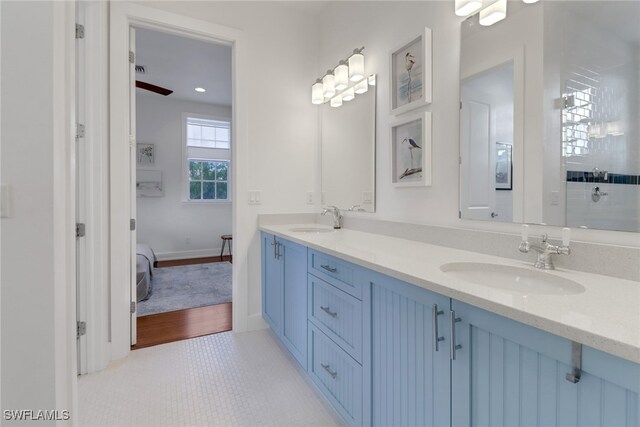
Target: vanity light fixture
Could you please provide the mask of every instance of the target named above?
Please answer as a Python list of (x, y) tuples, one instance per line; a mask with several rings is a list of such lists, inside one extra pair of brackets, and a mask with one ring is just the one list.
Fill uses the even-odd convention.
[(322, 79), (317, 79), (315, 83), (312, 86), (312, 103), (316, 105), (322, 104), (324, 101), (324, 96)]
[(476, 12), (482, 8), (482, 0), (455, 0), (455, 14), (462, 17), (471, 15)]
[(329, 69), (322, 78), (318, 78), (312, 86), (311, 97), (312, 104), (319, 105), (329, 102), (332, 107), (340, 107), (345, 102), (353, 100), (356, 94), (363, 94), (367, 92), (369, 85), (375, 86), (376, 82), (376, 75), (365, 76), (364, 63), (364, 57), (363, 53), (364, 47), (354, 49), (352, 54), (346, 59), (340, 60), (337, 66), (333, 70)]
[(355, 92), (354, 87), (352, 87), (342, 93), (342, 100), (346, 102), (353, 100), (355, 97)]
[(346, 60), (341, 60), (338, 66), (334, 69), (335, 81), (335, 88), (337, 91), (341, 91), (347, 88), (349, 83), (349, 68)]
[(196, 87), (194, 90), (199, 93), (203, 93), (206, 92), (206, 89), (201, 87)]
[(353, 54), (348, 58), (349, 78), (350, 80), (356, 82), (361, 80), (365, 77), (364, 64), (364, 56), (362, 53), (365, 47), (354, 49)]
[(354, 90), (356, 94), (363, 94), (367, 92), (368, 90), (368, 79), (364, 79), (360, 81), (354, 86)]
[(336, 91), (335, 86), (335, 77), (332, 70), (328, 70), (326, 74), (322, 79), (323, 89), (323, 94), (325, 98), (331, 98), (335, 95)]
[(489, 26), (494, 24), (506, 18), (507, 10), (507, 0), (497, 0), (492, 4), (484, 8), (480, 12), (479, 17), (479, 21), (480, 25), (485, 26)]

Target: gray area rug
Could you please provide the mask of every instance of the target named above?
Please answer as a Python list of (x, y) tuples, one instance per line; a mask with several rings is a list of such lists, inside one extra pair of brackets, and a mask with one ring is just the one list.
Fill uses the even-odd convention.
[(230, 302), (232, 298), (232, 264), (228, 262), (201, 264), (171, 267), (155, 268), (152, 280), (152, 293), (148, 300), (139, 302), (137, 315), (140, 316)]

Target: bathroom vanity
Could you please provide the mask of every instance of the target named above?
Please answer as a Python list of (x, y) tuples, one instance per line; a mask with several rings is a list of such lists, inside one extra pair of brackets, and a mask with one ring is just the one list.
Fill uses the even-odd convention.
[[(640, 289), (635, 282), (574, 271), (537, 272), (528, 263), (402, 239), (344, 229), (336, 231), (317, 225), (261, 225), (263, 317), (320, 391), (349, 425), (418, 425), (422, 426), (517, 425), (576, 425), (636, 426), (640, 421), (640, 316), (638, 312)], [(472, 265), (520, 271), (523, 287), (514, 281), (514, 288), (487, 285), (475, 279), (483, 274), (471, 269), (471, 276), (459, 272)], [(544, 279), (541, 291), (530, 284)]]

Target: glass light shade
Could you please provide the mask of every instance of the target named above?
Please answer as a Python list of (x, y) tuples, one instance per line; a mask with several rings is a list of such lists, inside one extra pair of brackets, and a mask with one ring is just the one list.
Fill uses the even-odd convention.
[(376, 84), (376, 76), (377, 75), (373, 74), (372, 75), (368, 77), (368, 84), (371, 86), (375, 86)]
[(364, 79), (365, 75), (364, 74), (364, 55), (361, 53), (355, 53), (348, 59), (349, 77), (350, 80), (355, 82)]
[(523, 0), (524, 3), (528, 4), (532, 4), (537, 2), (540, 0)]
[(348, 87), (349, 79), (349, 66), (345, 63), (341, 63), (336, 67), (334, 71), (335, 81), (335, 89), (338, 91), (342, 91)]
[(367, 92), (368, 90), (368, 82), (366, 79), (359, 82), (354, 86), (354, 90), (356, 94), (363, 94)]
[(479, 21), (480, 25), (485, 26), (489, 26), (494, 24), (506, 18), (507, 8), (507, 0), (498, 0), (481, 10), (479, 16)]
[(338, 96), (332, 97), (330, 103), (331, 107), (338, 107), (342, 106), (343, 102), (342, 103), (342, 98), (339, 94)]
[(323, 94), (325, 98), (330, 98), (334, 96), (336, 91), (335, 88), (335, 78), (333, 74), (327, 74), (323, 77), (322, 81), (323, 89)]
[(482, 6), (482, 0), (455, 0), (455, 14), (458, 16), (468, 16), (474, 13), (479, 10)]
[(324, 98), (323, 85), (321, 81), (319, 81), (312, 85), (312, 103), (318, 105), (323, 103), (324, 102)]
[(342, 94), (342, 100), (347, 102), (353, 100), (355, 97), (355, 92), (353, 87), (348, 89)]

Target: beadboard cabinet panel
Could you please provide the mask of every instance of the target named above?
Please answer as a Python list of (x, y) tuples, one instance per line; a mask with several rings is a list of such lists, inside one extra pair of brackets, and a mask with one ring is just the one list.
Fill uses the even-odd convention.
[(307, 361), (307, 271), (306, 263), (307, 259), (307, 247), (285, 240), (281, 240), (283, 270), (283, 328), (282, 337), (285, 344), (299, 363), (306, 369)]
[(277, 256), (276, 240), (274, 236), (263, 232), (262, 237), (262, 295), (263, 317), (277, 335), (281, 334), (282, 329), (283, 307), (282, 289), (283, 285), (282, 279), (283, 267)]
[(450, 412), (450, 369), (447, 339), (439, 342), (438, 350), (435, 349), (433, 306), (441, 313), (438, 317), (438, 336), (448, 337), (445, 315), (448, 311), (449, 299), (381, 275), (375, 275), (372, 279), (371, 299), (372, 391), (372, 424), (379, 426), (449, 426)]
[[(570, 383), (564, 376), (572, 371), (571, 360), (572, 345), (570, 341), (453, 300), (452, 308), (461, 320), (456, 325), (456, 344), (462, 347), (456, 351), (456, 360), (452, 362), (452, 426), (638, 426), (638, 388), (640, 384), (640, 368), (636, 365), (612, 356), (584, 347), (581, 377), (578, 383)], [(622, 367), (626, 372), (626, 379), (615, 373)]]

